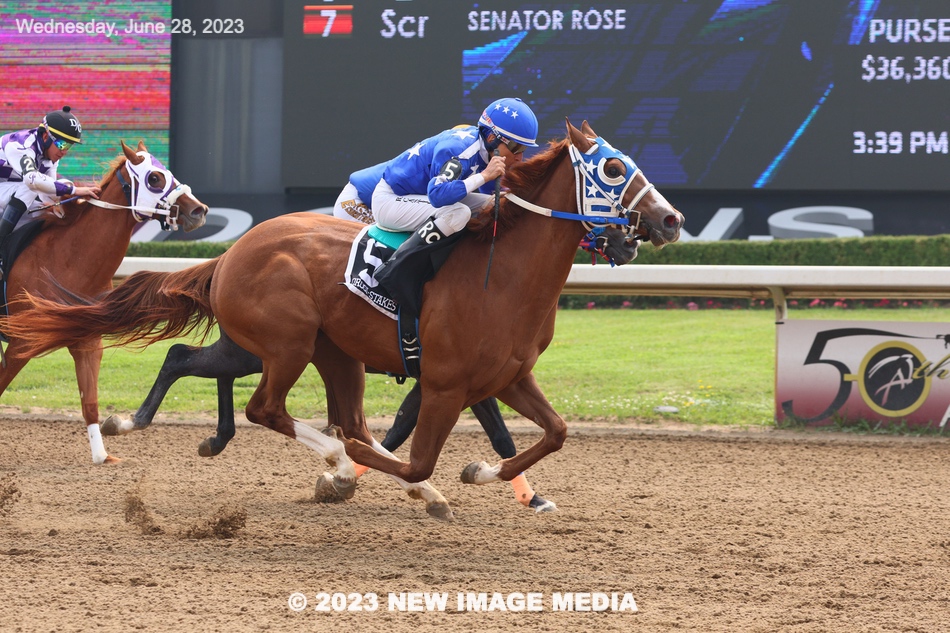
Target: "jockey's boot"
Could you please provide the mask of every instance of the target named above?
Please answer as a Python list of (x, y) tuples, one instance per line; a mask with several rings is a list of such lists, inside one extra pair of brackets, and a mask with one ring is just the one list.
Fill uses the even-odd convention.
[(0, 217), (0, 241), (10, 234), (23, 214), (26, 210), (26, 206), (23, 202), (16, 198), (12, 197)]
[(422, 299), (422, 287), (434, 274), (434, 267), (431, 258), (431, 252), (448, 236), (437, 227), (433, 217), (411, 235), (393, 254), (388, 260), (376, 268), (374, 277), (391, 295), (398, 303), (415, 314), (420, 314)]

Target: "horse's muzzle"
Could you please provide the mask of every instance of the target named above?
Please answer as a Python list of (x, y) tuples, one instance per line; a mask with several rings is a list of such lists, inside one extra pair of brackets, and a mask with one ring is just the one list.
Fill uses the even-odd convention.
[(186, 211), (180, 211), (178, 218), (178, 222), (185, 232), (189, 232), (197, 229), (201, 227), (206, 223), (207, 215), (209, 208), (203, 204), (199, 204)]
[(645, 222), (643, 226), (646, 230), (646, 235), (654, 246), (659, 248), (666, 244), (675, 242), (679, 239), (681, 229), (685, 222), (685, 217), (678, 211), (672, 208), (671, 212), (666, 213), (662, 218), (659, 226), (651, 222)]

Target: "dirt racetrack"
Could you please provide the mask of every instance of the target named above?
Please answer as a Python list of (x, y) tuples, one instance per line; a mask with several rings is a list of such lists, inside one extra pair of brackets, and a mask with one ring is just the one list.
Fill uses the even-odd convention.
[[(486, 437), (467, 424), (451, 435), (433, 481), (456, 510), (455, 523), (439, 523), (378, 472), (362, 478), (355, 499), (341, 504), (312, 504), (312, 484), (325, 465), (304, 446), (269, 431), (243, 425), (226, 453), (211, 459), (197, 457), (196, 447), (212, 425), (158, 422), (145, 432), (105, 440), (109, 450), (127, 460), (116, 466), (92, 466), (82, 421), (21, 416), (0, 419), (0, 631), (375, 631), (419, 633), (433, 631), (947, 631), (950, 623), (950, 441), (940, 438), (854, 437), (823, 433), (654, 431), (573, 427), (565, 447), (528, 473), (535, 489), (559, 503), (558, 513), (536, 515), (515, 503), (507, 484), (478, 487), (462, 485), (457, 476), (468, 461), (492, 457)], [(556, 592), (617, 594), (616, 611), (552, 610)], [(405, 611), (389, 610), (389, 598), (403, 592), (448, 594), (446, 610)], [(457, 609), (458, 594), (482, 594), (491, 610)], [(366, 609), (374, 592), (379, 601), (376, 611), (334, 611), (356, 601), (355, 592)], [(540, 611), (519, 610), (518, 594), (537, 593)], [(309, 606), (298, 613), (287, 606), (292, 592), (303, 592)], [(521, 448), (538, 437), (527, 428), (514, 437)], [(332, 594), (319, 613), (319, 592)]]

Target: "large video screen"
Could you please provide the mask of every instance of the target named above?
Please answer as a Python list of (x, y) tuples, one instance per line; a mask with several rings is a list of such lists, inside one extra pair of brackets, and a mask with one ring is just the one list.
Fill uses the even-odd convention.
[(171, 0), (21, 1), (0, 3), (0, 133), (36, 127), (46, 113), (68, 104), (83, 126), (83, 142), (62, 159), (58, 172), (63, 176), (84, 184), (100, 179), (108, 162), (121, 152), (120, 139), (133, 146), (142, 139), (152, 154), (168, 164), (171, 42)]
[(563, 139), (565, 116), (577, 124), (585, 119), (614, 146), (630, 154), (657, 185), (696, 190), (873, 190), (950, 191), (948, 140), (950, 128), (950, 4), (945, 0), (713, 0), (616, 2), (552, 2), (409, 0), (350, 0), (343, 2), (284, 0), (283, 175), (286, 188), (341, 187), (350, 172), (391, 157), (425, 137), (458, 123), (474, 123), (484, 105), (502, 96), (519, 96), (530, 104), (540, 119), (542, 139)]

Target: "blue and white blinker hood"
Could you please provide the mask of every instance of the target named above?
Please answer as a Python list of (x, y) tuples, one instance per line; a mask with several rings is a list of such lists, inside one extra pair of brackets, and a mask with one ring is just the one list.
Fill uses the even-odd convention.
[[(601, 136), (591, 141), (593, 145), (583, 154), (571, 143), (568, 149), (575, 175), (577, 213), (570, 213), (556, 210), (531, 203), (510, 192), (504, 194), (507, 199), (525, 209), (544, 216), (560, 219), (580, 221), (590, 233), (597, 227), (616, 224), (628, 236), (635, 234), (641, 219), (641, 213), (635, 209), (645, 195), (655, 188), (644, 176), (644, 186), (635, 194), (628, 208), (621, 204), (627, 191), (640, 169), (629, 157), (613, 148)], [(622, 161), (627, 168), (624, 176), (613, 178), (605, 173), (606, 162), (613, 157)]]
[[(640, 212), (636, 211), (636, 207), (645, 195), (655, 186), (648, 182), (637, 194), (628, 207), (624, 207), (622, 202), (639, 169), (632, 159), (614, 148), (601, 137), (597, 137), (590, 148), (582, 154), (573, 144), (568, 147), (575, 172), (575, 182), (578, 213), (591, 219), (584, 225), (590, 230), (594, 225), (613, 224), (626, 225), (624, 230), (628, 235), (636, 230), (640, 221)], [(615, 158), (623, 162), (627, 168), (625, 176), (609, 177), (604, 170), (606, 163), (610, 158)], [(608, 218), (625, 218), (626, 222), (611, 222)]]

